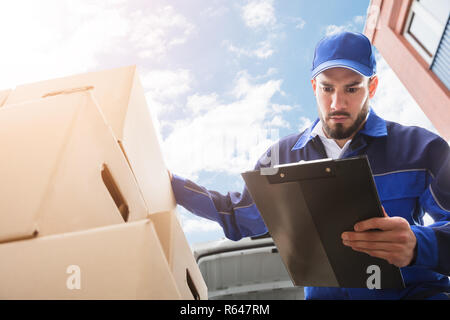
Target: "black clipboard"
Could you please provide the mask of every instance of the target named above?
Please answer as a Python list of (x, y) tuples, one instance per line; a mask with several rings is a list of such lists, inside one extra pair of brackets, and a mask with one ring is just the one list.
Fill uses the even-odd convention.
[(278, 166), (269, 171), (271, 175), (259, 170), (245, 172), (241, 174), (252, 197), (272, 237), (294, 285), (301, 286), (312, 286), (383, 289), (390, 288), (405, 288), (400, 269), (383, 259), (372, 257), (364, 253), (354, 251), (349, 247), (342, 245), (341, 234), (345, 231), (351, 231), (357, 222), (371, 218), (384, 216), (368, 160), (366, 156), (334, 160), (326, 159)]

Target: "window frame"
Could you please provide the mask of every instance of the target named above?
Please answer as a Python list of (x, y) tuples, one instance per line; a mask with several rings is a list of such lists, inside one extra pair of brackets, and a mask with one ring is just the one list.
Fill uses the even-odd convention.
[(445, 30), (447, 22), (440, 21), (430, 12), (417, 0), (413, 0), (413, 1), (409, 10), (403, 32), (403, 35), (405, 38), (427, 63), (430, 68), (433, 61), (436, 53), (439, 47), (439, 42), (438, 44), (433, 52), (429, 52), (421, 42), (413, 34), (409, 32), (413, 18), (415, 15), (419, 16), (422, 20), (426, 21), (428, 26), (441, 38)]

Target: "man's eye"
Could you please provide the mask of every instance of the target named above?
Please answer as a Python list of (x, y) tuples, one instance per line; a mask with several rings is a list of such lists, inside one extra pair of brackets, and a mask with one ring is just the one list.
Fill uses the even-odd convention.
[(346, 90), (350, 93), (354, 93), (357, 92), (358, 88), (349, 88)]
[(326, 92), (332, 92), (333, 88), (331, 87), (323, 87), (323, 91)]

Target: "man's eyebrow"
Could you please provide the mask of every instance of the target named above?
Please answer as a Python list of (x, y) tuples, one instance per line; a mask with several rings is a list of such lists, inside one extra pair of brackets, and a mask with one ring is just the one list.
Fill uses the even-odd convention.
[(345, 85), (345, 87), (351, 87), (359, 85), (364, 81), (360, 81), (358, 80), (356, 81), (355, 81), (349, 84)]
[[(345, 87), (351, 87), (359, 85), (364, 82), (360, 80), (356, 80), (350, 83), (345, 85)], [(327, 87), (333, 87), (336, 86), (332, 84), (325, 81), (319, 81), (320, 85)]]
[(319, 81), (320, 85), (328, 87), (332, 87), (335, 85), (326, 82), (324, 81)]

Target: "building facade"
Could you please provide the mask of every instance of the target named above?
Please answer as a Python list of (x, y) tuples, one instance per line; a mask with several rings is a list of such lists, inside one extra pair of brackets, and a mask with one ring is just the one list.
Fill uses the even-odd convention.
[(450, 142), (450, 29), (449, 25), (450, 1), (446, 0), (371, 0), (368, 10), (364, 32), (381, 54), (403, 84), (430, 120), (441, 136)]

